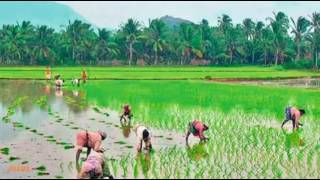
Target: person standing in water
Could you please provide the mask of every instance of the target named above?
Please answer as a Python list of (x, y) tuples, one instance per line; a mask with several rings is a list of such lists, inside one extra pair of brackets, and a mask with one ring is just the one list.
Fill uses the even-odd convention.
[(55, 82), (56, 90), (61, 90), (64, 83), (64, 80), (62, 80), (60, 75), (56, 75), (55, 78)]
[(204, 131), (206, 131), (210, 128), (208, 126), (197, 120), (193, 120), (195, 121), (189, 123), (186, 136), (186, 143), (187, 147), (189, 145), (188, 140), (190, 135), (192, 134), (200, 139), (200, 143), (201, 142), (209, 140), (208, 138), (204, 136)]
[[(126, 124), (131, 122), (131, 119), (133, 115), (132, 114), (130, 105), (127, 104), (123, 106), (123, 113), (120, 117), (120, 120), (121, 124), (126, 123)], [(124, 123), (123, 121), (124, 119)]]
[(81, 77), (82, 76), (83, 83), (86, 83), (88, 78), (87, 72), (84, 70), (83, 69), (82, 73)]
[(303, 109), (298, 109), (295, 107), (287, 107), (285, 110), (286, 118), (283, 122), (281, 126), (282, 129), (283, 127), (287, 122), (291, 120), (293, 125), (293, 131), (295, 131), (299, 129), (299, 126), (304, 126), (302, 125), (304, 124), (300, 123), (300, 119), (302, 115), (303, 116), (305, 114), (305, 110)]
[(137, 146), (136, 144), (137, 151), (138, 153), (142, 152), (143, 141), (145, 144), (145, 149), (149, 151), (149, 153), (152, 149), (151, 137), (151, 133), (149, 129), (146, 127), (142, 125), (136, 125), (134, 129), (137, 139)]
[(47, 66), (45, 72), (45, 77), (47, 81), (51, 80), (51, 70), (49, 66)]

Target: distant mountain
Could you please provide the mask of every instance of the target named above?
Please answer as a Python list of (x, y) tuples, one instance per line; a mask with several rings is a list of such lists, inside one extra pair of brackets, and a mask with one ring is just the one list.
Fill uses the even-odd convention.
[(173, 17), (171, 16), (167, 15), (160, 18), (160, 20), (162, 20), (168, 27), (172, 28), (176, 28), (180, 26), (180, 24), (186, 23), (187, 24), (194, 24), (194, 23), (188, 20), (187, 20), (180, 18)]
[(62, 25), (67, 25), (69, 20), (73, 21), (73, 20), (77, 19), (89, 23), (88, 21), (69, 7), (65, 5), (54, 2), (48, 2), (44, 1), (40, 2), (34, 1), (26, 2), (28, 1), (0, 1), (0, 27), (4, 24), (15, 24), (18, 22), (27, 21), (31, 21), (32, 24), (37, 25), (46, 25), (50, 27), (54, 28), (58, 30), (62, 28), (61, 24)]

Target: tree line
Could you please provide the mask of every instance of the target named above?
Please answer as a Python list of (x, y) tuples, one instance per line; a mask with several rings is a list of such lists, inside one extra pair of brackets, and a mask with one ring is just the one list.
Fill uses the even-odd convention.
[(315, 12), (306, 17), (301, 16), (297, 19), (289, 18), (284, 12), (278, 12), (262, 21), (256, 22), (249, 18), (244, 19), (242, 23), (234, 24), (231, 17), (225, 14), (218, 17), (218, 23), (215, 27), (210, 25), (204, 18), (199, 24), (183, 23), (176, 27), (169, 27), (160, 19), (150, 20), (147, 26), (143, 26), (140, 22), (134, 19), (129, 19), (115, 31), (110, 31), (104, 28), (95, 30), (90, 24), (77, 20), (70, 22), (59, 31), (57, 31), (45, 25), (35, 26), (29, 21), (24, 21), (20, 24), (3, 25), (0, 31), (0, 63), (8, 65), (116, 65), (120, 64), (127, 65), (187, 65), (191, 64), (202, 65), (240, 65), (244, 64), (261, 65), (283, 65), (288, 64), (312, 67), (317, 69), (320, 43), (320, 13)]

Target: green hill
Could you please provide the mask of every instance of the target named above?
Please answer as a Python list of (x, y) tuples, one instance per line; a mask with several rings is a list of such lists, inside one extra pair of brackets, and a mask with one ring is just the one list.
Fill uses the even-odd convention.
[(167, 15), (160, 18), (160, 20), (162, 20), (168, 27), (173, 28), (177, 28), (181, 25), (180, 24), (186, 23), (184, 24), (194, 24), (194, 23), (188, 20), (182, 19), (183, 18), (178, 18)]
[(88, 21), (68, 6), (61, 4), (53, 2), (35, 2), (37, 1), (31, 2), (22, 1), (18, 2), (2, 1), (0, 3), (0, 27), (4, 24), (14, 24), (19, 23), (23, 21), (30, 21), (36, 25), (46, 25), (53, 28), (57, 29), (61, 29), (63, 27), (60, 25), (64, 25), (68, 24), (68, 21), (77, 19), (85, 22), (89, 22)]

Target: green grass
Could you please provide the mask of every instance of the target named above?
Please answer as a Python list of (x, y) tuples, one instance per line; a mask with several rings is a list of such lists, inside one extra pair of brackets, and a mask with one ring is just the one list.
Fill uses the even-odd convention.
[[(190, 149), (180, 148), (168, 148), (155, 153), (150, 157), (138, 158), (126, 156), (111, 164), (113, 173), (117, 177), (174, 178), (286, 178), (320, 177), (319, 124), (320, 110), (320, 90), (314, 89), (305, 89), (285, 87), (275, 87), (214, 83), (199, 81), (129, 81), (101, 81), (91, 82), (81, 89), (86, 91), (87, 99), (93, 104), (121, 111), (121, 105), (127, 103), (131, 104), (134, 116), (133, 123), (142, 123), (155, 128), (175, 130), (181, 133), (185, 132), (186, 124), (194, 119), (199, 119), (208, 124), (211, 129), (205, 134), (211, 139), (207, 144), (194, 146)], [(302, 119), (304, 126), (302, 130), (294, 134), (287, 134), (280, 130), (280, 126), (284, 116), (284, 108), (290, 105), (305, 108), (308, 113)]]
[[(276, 78), (301, 77), (320, 76), (319, 73), (309, 71), (287, 70), (279, 70), (279, 68), (271, 67), (257, 67), (254, 66), (250, 67), (62, 67), (52, 68), (52, 75), (61, 74), (64, 79), (71, 79), (76, 77), (80, 77), (81, 71), (83, 69), (87, 69), (90, 79), (204, 79), (205, 77), (216, 78), (258, 78), (256, 79), (265, 78), (263, 79)], [(44, 79), (44, 71), (45, 67), (0, 67), (0, 78), (15, 78), (38, 79)]]
[(175, 123), (185, 123), (193, 119), (185, 119), (181, 113), (176, 114), (172, 113), (182, 111), (187, 114), (204, 109), (218, 110), (227, 114), (234, 110), (241, 110), (245, 113), (258, 114), (264, 115), (279, 121), (283, 120), (285, 107), (289, 106), (296, 106), (306, 109), (308, 117), (320, 117), (320, 101), (319, 90), (284, 87), (262, 87), (246, 85), (235, 85), (219, 83), (214, 83), (198, 81), (96, 81), (90, 83), (83, 89), (87, 91), (87, 98), (91, 103), (106, 107), (111, 107), (116, 110), (121, 111), (121, 106), (128, 102), (132, 107), (135, 120), (142, 120), (146, 123), (163, 128), (171, 128), (178, 129)]

